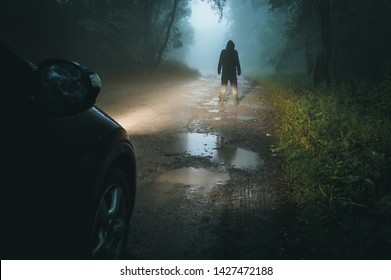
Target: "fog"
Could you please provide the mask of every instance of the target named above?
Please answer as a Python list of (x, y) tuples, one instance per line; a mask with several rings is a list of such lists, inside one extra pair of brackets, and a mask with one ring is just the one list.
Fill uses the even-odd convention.
[[(260, 75), (267, 73), (301, 72), (318, 81), (331, 79), (338, 81), (357, 79), (380, 79), (390, 72), (390, 39), (383, 34), (390, 34), (389, 0), (379, 0), (375, 6), (369, 1), (337, 1), (331, 6), (325, 5), (331, 1), (324, 0), (325, 6), (315, 5), (316, 1), (244, 0), (175, 0), (93, 1), (39, 0), (35, 1), (15, 0), (1, 0), (0, 5), (0, 39), (6, 42), (35, 63), (47, 58), (61, 58), (75, 60), (91, 67), (103, 76), (131, 73), (144, 74), (154, 72), (158, 69), (165, 73), (184, 72), (188, 71), (185, 64), (204, 73), (215, 73), (220, 51), (225, 47), (228, 40), (233, 40), (240, 57), (243, 74)], [(363, 32), (357, 32), (357, 25), (361, 28)]]
[[(121, 124), (140, 145), (135, 147), (140, 177), (145, 187), (166, 170), (181, 170), (173, 176), (210, 176), (204, 173), (198, 174), (182, 168), (201, 167), (205, 164), (213, 171), (231, 172), (234, 176), (226, 187), (207, 188), (189, 188), (187, 180), (156, 193), (166, 200), (172, 221), (159, 219), (168, 212), (155, 211), (149, 195), (156, 188), (148, 189), (141, 204), (145, 208), (137, 211), (141, 218), (135, 225), (152, 222), (150, 229), (143, 227), (136, 233), (146, 233), (144, 247), (131, 241), (136, 258), (142, 258), (145, 251), (156, 259), (155, 251), (148, 245), (163, 244), (164, 254), (171, 250), (172, 256), (179, 252), (190, 260), (189, 250), (211, 258), (215, 249), (233, 256), (249, 256), (237, 254), (241, 236), (246, 237), (244, 251), (251, 247), (252, 237), (257, 235), (256, 244), (269, 246), (256, 252), (276, 252), (275, 257), (292, 257), (292, 251), (299, 248), (299, 259), (324, 258), (374, 259), (390, 255), (391, 177), (391, 128), (390, 119), (391, 97), (391, 0), (239, 0), (0, 0), (0, 46), (3, 50), (0, 62), (2, 82), (3, 136), (7, 143), (22, 143), (26, 152), (37, 143), (40, 149), (63, 135), (65, 143), (81, 143), (76, 135), (67, 135), (72, 131), (76, 132), (84, 126), (71, 122), (88, 117), (89, 113), (58, 120), (48, 118), (48, 103), (42, 104), (43, 75), (32, 74), (4, 46), (8, 45), (23, 57), (38, 65), (41, 61), (52, 58), (77, 61), (101, 76), (102, 88), (96, 104)], [(229, 39), (234, 42), (241, 62), (242, 74), (238, 83), (239, 97), (236, 101), (232, 87), (228, 88), (225, 101), (220, 99), (221, 85), (217, 70), (219, 55)], [(174, 137), (178, 132), (187, 133), (197, 132), (224, 137), (207, 140), (219, 147), (200, 147), (206, 153), (202, 157), (183, 151), (165, 151), (160, 148), (172, 142), (177, 148), (184, 142), (195, 139)], [(61, 105), (69, 90), (90, 88), (89, 75), (83, 75), (88, 87), (80, 87), (77, 77), (65, 75), (59, 79), (53, 79), (53, 93), (48, 100)], [(263, 164), (262, 158), (240, 151), (245, 148), (265, 157), (265, 168), (259, 165), (259, 170), (270, 174), (254, 173), (253, 178), (232, 159), (237, 157)], [(33, 142), (20, 140), (9, 131), (24, 131), (24, 123), (30, 124), (28, 131), (38, 131), (50, 137), (38, 144), (39, 137), (25, 133)], [(262, 207), (265, 199), (271, 202), (279, 221), (293, 225), (292, 233), (264, 218), (271, 217), (268, 208)], [(253, 213), (261, 228), (254, 231), (235, 227), (251, 223), (241, 216)], [(77, 145), (69, 156), (96, 150), (100, 145)], [(284, 210), (294, 206), (293, 217), (284, 218), (280, 209), (273, 206), (276, 201), (285, 201)], [(178, 236), (186, 248), (174, 250), (164, 242), (168, 238), (176, 247)], [(263, 189), (265, 178), (281, 186)], [(290, 191), (284, 178), (290, 179), (300, 188)], [(262, 228), (264, 221), (279, 233), (275, 235)], [(273, 168), (282, 166), (273, 159), (282, 162), (287, 174)], [(195, 193), (199, 189), (203, 194), (189, 199), (188, 193)], [(240, 208), (255, 204), (261, 210)], [(184, 233), (195, 233), (191, 243)], [(197, 246), (200, 240), (207, 240), (200, 251)], [(171, 236), (173, 223), (179, 234)], [(192, 204), (202, 210), (194, 215)], [(212, 199), (203, 201), (205, 190)], [(223, 246), (237, 240), (237, 244), (228, 248)], [(292, 192), (297, 197), (297, 201), (289, 201)], [(188, 228), (181, 229), (178, 217)], [(276, 139), (275, 147), (271, 150), (269, 144)], [(255, 188), (263, 191), (254, 197)], [(176, 208), (187, 210), (182, 213), (175, 212)], [(230, 212), (237, 207), (240, 215)], [(26, 123), (21, 120), (24, 116), (30, 117)], [(101, 131), (100, 124), (90, 120)], [(46, 128), (53, 128), (55, 133), (48, 132)], [(21, 217), (11, 217), (17, 223)], [(76, 113), (73, 106), (68, 114)], [(157, 227), (163, 234), (154, 233)], [(61, 130), (60, 123), (68, 124)], [(223, 176), (215, 181), (226, 181)], [(235, 225), (225, 223), (232, 219)]]
[(202, 73), (204, 74), (217, 73), (217, 65), (220, 52), (226, 45), (228, 33), (228, 24), (226, 19), (219, 20), (219, 17), (216, 12), (212, 10), (211, 6), (207, 3), (200, 1), (194, 1), (191, 5), (191, 9), (192, 13), (189, 21), (194, 30), (194, 40), (189, 50), (187, 57), (187, 62), (190, 67), (198, 69)]
[(211, 8), (210, 3), (202, 1), (193, 1), (191, 5), (191, 14), (189, 21), (194, 31), (193, 41), (189, 48), (186, 60), (190, 67), (196, 68), (202, 73), (216, 73), (217, 64), (220, 52), (225, 47), (228, 40), (233, 40), (236, 46), (242, 66), (244, 74), (263, 73), (269, 73), (273, 71), (273, 61), (284, 44), (284, 30), (286, 22), (285, 13), (270, 13), (270, 6), (261, 1), (257, 6), (254, 1), (245, 0), (243, 1), (228, 1), (223, 11), (222, 18), (220, 18), (217, 12)]
[(225, 47), (228, 40), (233, 40), (238, 51), (244, 73), (271, 68), (270, 59), (274, 57), (283, 44), (283, 25), (277, 17), (268, 13), (269, 6), (265, 4), (254, 6), (254, 3), (266, 3), (262, 0), (226, 1), (217, 0), (135, 1), (104, 1), (100, 4), (95, 1), (46, 1), (42, 0), (32, 3), (21, 0), (7, 0), (1, 2), (0, 17), (0, 36), (18, 50), (34, 62), (38, 63), (46, 58), (53, 57), (75, 60), (92, 67), (104, 75), (115, 75), (119, 72), (131, 72), (144, 73), (161, 68), (165, 70), (161, 65), (167, 60), (177, 60), (205, 74), (216, 73), (219, 54)]

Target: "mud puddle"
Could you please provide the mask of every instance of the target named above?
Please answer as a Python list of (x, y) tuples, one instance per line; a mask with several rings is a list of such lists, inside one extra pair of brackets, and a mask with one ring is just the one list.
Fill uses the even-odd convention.
[(246, 121), (257, 120), (258, 118), (256, 117), (244, 115), (239, 115), (238, 114), (237, 119), (241, 121)]
[(264, 162), (262, 158), (257, 153), (231, 145), (226, 143), (225, 138), (220, 135), (195, 133), (183, 133), (176, 136), (174, 140), (166, 145), (163, 149), (166, 154), (176, 154), (185, 153), (191, 156), (204, 157), (208, 158), (212, 161), (210, 162), (219, 163), (226, 166), (240, 169), (253, 170), (263, 166)]
[(164, 182), (174, 184), (180, 184), (194, 186), (204, 186), (209, 187), (223, 184), (229, 180), (229, 175), (224, 173), (220, 173), (214, 172), (201, 168), (195, 168), (189, 167), (191, 168), (183, 168), (169, 171), (161, 175), (157, 178), (157, 182)]

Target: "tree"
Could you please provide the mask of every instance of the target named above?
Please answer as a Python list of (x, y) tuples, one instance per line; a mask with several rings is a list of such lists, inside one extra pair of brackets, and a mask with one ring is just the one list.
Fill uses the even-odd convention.
[[(182, 34), (189, 28), (184, 23), (190, 12), (189, 3), (193, 0), (38, 0), (34, 1), (14, 0), (0, 0), (1, 7), (0, 14), (0, 32), (2, 37), (9, 40), (30, 57), (35, 57), (39, 60), (49, 57), (60, 57), (76, 59), (94, 67), (98, 65), (100, 72), (125, 69), (135, 71), (156, 68), (171, 49), (183, 47)], [(221, 16), (226, 0), (206, 0)]]
[(174, 23), (179, 3), (182, 0), (173, 0), (173, 6), (171, 11), (169, 15), (169, 20), (165, 34), (165, 37), (161, 46), (158, 52), (156, 63), (156, 67), (158, 67), (160, 65), (162, 58), (164, 52), (167, 47), (168, 42), (171, 34), (172, 27)]
[[(364, 0), (360, 1), (350, 0), (268, 0), (273, 10), (289, 10), (290, 23), (287, 27), (286, 35), (287, 41), (282, 53), (285, 54), (284, 58), (289, 55), (296, 55), (296, 53), (287, 51), (296, 44), (297, 38), (304, 37), (301, 46), (305, 53), (308, 74), (312, 74), (314, 83), (318, 84), (323, 81), (328, 84), (332, 81), (344, 81), (361, 79), (370, 80), (378, 80), (389, 74), (391, 63), (391, 37), (384, 34), (391, 34), (391, 19), (389, 15), (391, 11), (391, 0)], [(316, 57), (315, 64), (311, 61)], [(314, 65), (313, 72), (310, 66)]]
[[(329, 71), (329, 67), (332, 53), (331, 49), (332, 45), (331, 36), (330, 9), (330, 0), (295, 0), (291, 1), (285, 0), (268, 0), (273, 11), (284, 9), (289, 11), (290, 20), (287, 26), (286, 34), (287, 40), (282, 52), (280, 59), (286, 59), (291, 53), (297, 55), (297, 50), (303, 49), (307, 74), (313, 77), (315, 85), (325, 80), (328, 84), (330, 80)], [(288, 51), (292, 49), (292, 45), (296, 47), (295, 52)], [(297, 43), (292, 43), (296, 41)]]

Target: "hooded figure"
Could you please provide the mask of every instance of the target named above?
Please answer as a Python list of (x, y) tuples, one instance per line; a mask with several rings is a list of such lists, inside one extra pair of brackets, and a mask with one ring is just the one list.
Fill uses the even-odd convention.
[(222, 69), (221, 85), (220, 100), (220, 104), (224, 104), (225, 96), (228, 83), (229, 80), (232, 88), (232, 92), (235, 104), (238, 104), (237, 76), (237, 75), (241, 76), (241, 68), (238, 53), (235, 49), (235, 44), (230, 39), (227, 44), (225, 49), (222, 50), (220, 56), (218, 66), (218, 74), (220, 75)]

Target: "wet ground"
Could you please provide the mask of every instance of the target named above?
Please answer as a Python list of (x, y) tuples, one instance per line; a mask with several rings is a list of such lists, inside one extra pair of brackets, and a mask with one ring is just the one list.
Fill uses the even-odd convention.
[(266, 94), (261, 87), (251, 85), (247, 80), (239, 79), (239, 105), (234, 105), (229, 91), (224, 105), (218, 104), (219, 76), (211, 75), (192, 79), (154, 82), (126, 82), (108, 83), (104, 88), (97, 104), (127, 129), (135, 146), (138, 165), (138, 187), (135, 207), (132, 219), (127, 255), (128, 259), (267, 259), (286, 258), (284, 239), (287, 234), (283, 220), (288, 198), (287, 191), (282, 183), (278, 160), (272, 152), (273, 140), (272, 130), (273, 126), (272, 109), (265, 102)]

